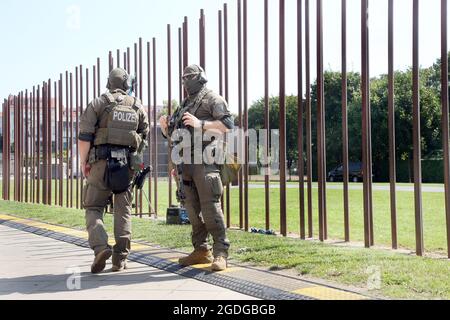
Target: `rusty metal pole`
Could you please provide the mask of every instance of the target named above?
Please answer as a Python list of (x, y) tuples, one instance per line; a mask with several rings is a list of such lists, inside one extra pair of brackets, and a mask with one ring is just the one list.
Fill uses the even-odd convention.
[[(68, 162), (67, 165), (70, 169), (70, 208), (73, 208), (73, 186), (74, 178), (73, 180), (74, 174), (73, 161), (74, 157), (73, 152), (74, 137), (73, 132), (74, 134), (73, 127), (74, 123), (73, 114), (73, 75), (71, 72), (69, 76), (70, 84), (70, 104), (69, 102), (70, 108), (69, 110), (70, 116), (69, 132), (67, 133), (69, 137), (70, 143), (68, 147), (68, 154), (70, 151), (70, 158), (69, 156), (70, 164)], [(94, 73), (95, 75), (95, 70)]]
[(6, 155), (5, 148), (6, 144), (5, 137), (5, 131), (6, 127), (5, 122), (7, 113), (6, 112), (6, 102), (4, 101), (2, 105), (2, 116), (3, 114), (2, 121), (2, 126), (3, 130), (2, 135), (2, 182), (2, 199), (6, 201), (6, 190), (5, 186), (6, 178), (5, 170), (6, 164), (7, 161), (5, 157)]
[[(14, 177), (16, 176), (17, 172), (16, 170), (17, 166), (16, 152), (17, 144), (16, 146), (17, 141), (16, 136), (16, 121), (17, 117), (16, 112), (16, 98), (14, 95), (12, 98), (12, 110), (14, 110), (13, 127), (13, 133), (14, 147), (13, 151), (14, 157), (14, 164), (13, 168), (14, 172)], [(16, 197), (17, 191), (17, 180), (15, 177), (13, 185), (14, 189), (13, 194), (13, 200), (17, 202), (17, 195)]]
[(183, 33), (184, 25), (183, 23), (183, 28), (178, 28), (178, 48), (179, 54), (178, 58), (179, 68), (178, 76), (179, 84), (179, 103), (181, 107), (183, 100), (183, 87), (182, 83), (183, 63), (183, 42), (182, 44), (183, 38)]
[(420, 80), (419, 67), (420, 69), (419, 60), (419, 0), (414, 0), (413, 3), (413, 140), (414, 166), (415, 212), (416, 238), (416, 252), (418, 256), (422, 256), (424, 252), (423, 231), (422, 202), (422, 181), (421, 158), (421, 138), (420, 115)]
[(93, 78), (93, 97), (95, 100), (97, 93), (97, 84), (96, 69), (96, 65), (93, 65), (93, 70), (92, 74)]
[[(228, 9), (227, 4), (224, 4), (223, 14), (224, 20), (224, 27), (223, 25), (224, 31), (224, 76), (225, 98), (228, 103), (229, 101), (229, 60), (228, 53), (229, 55), (228, 43), (229, 45), (228, 38)], [(231, 228), (231, 218), (230, 195), (230, 183), (226, 187), (226, 212), (227, 228)]]
[(2, 136), (2, 185), (2, 200), (5, 200), (5, 183), (6, 179), (5, 168), (6, 161), (5, 156), (6, 155), (5, 148), (6, 145), (5, 140), (5, 123), (6, 115), (5, 104), (5, 100), (2, 104), (2, 131), (3, 129)]
[(111, 72), (113, 68), (113, 62), (112, 53), (113, 52), (109, 51), (109, 59), (108, 57), (109, 65), (109, 72)]
[(63, 154), (64, 150), (63, 139), (64, 139), (63, 116), (64, 111), (63, 108), (63, 76), (64, 75), (60, 74), (60, 78), (58, 82), (58, 86), (59, 92), (58, 96), (59, 114), (59, 132), (60, 136), (59, 143), (59, 206), (63, 207), (63, 190), (64, 178), (63, 180), (64, 172), (63, 167), (64, 163), (64, 159)]
[[(222, 14), (222, 10), (218, 10), (218, 35), (219, 63), (219, 95), (223, 96), (223, 90), (224, 86), (223, 81), (223, 25)], [(221, 199), (221, 205), (222, 211), (225, 216), (225, 207), (224, 194), (222, 194)], [(226, 139), (225, 135), (224, 137), (224, 141)]]
[(218, 55), (219, 61), (218, 65), (219, 69), (219, 94), (223, 96), (223, 27), (222, 14), (222, 10), (218, 10), (218, 41), (219, 57)]
[(18, 181), (21, 179), (18, 179), (18, 169), (17, 169), (19, 161), (18, 160), (18, 150), (19, 146), (18, 141), (17, 124), (18, 114), (17, 97), (15, 95), (13, 99), (14, 109), (14, 201), (18, 201)]
[(299, 212), (300, 226), (300, 238), (304, 240), (306, 237), (305, 214), (305, 200), (304, 167), (304, 113), (303, 90), (303, 31), (302, 24), (303, 26), (302, 15), (302, 0), (297, 0), (297, 65), (298, 87), (298, 151), (299, 157), (298, 162), (299, 184), (299, 200), (300, 208)]
[(373, 245), (371, 221), (372, 223), (372, 195), (371, 191), (372, 175), (372, 164), (370, 148), (371, 147), (370, 118), (370, 89), (369, 66), (369, 34), (368, 17), (368, 0), (362, 0), (361, 13), (361, 19), (362, 71), (361, 87), (362, 95), (362, 136), (363, 166), (363, 173), (364, 183), (363, 187), (364, 201), (364, 222), (365, 246), (368, 248)]
[[(151, 94), (151, 51), (150, 42), (147, 42), (147, 91), (148, 115), (150, 120), (151, 118), (151, 107), (152, 103)], [(151, 216), (153, 210), (152, 209), (152, 176), (153, 172), (151, 172), (148, 184), (149, 209), (149, 215)], [(152, 164), (152, 131), (150, 131), (149, 134), (148, 154), (149, 156), (149, 163)]]
[(126, 69), (129, 74), (131, 71), (131, 52), (130, 47), (127, 47), (127, 64), (126, 62), (127, 67)]
[(244, 230), (248, 232), (250, 230), (249, 221), (249, 138), (247, 134), (248, 132), (248, 5), (247, 0), (243, 0), (243, 69), (243, 91), (244, 119), (244, 127), (245, 137), (244, 152), (245, 156), (244, 173)]
[(347, 0), (342, 0), (341, 6), (342, 6), (341, 10), (342, 30), (341, 39), (342, 43), (341, 47), (342, 51), (341, 55), (342, 61), (342, 101), (342, 140), (343, 162), (343, 191), (344, 213), (344, 225), (345, 241), (350, 242), (350, 226), (349, 203), (349, 148), (348, 125), (348, 97), (347, 93), (348, 89), (347, 66)]
[(21, 156), (22, 152), (21, 141), (21, 125), (20, 127), (21, 121), (21, 106), (22, 108), (21, 101), (21, 93), (19, 92), (16, 99), (17, 99), (16, 109), (17, 113), (16, 121), (17, 139), (17, 148), (15, 149), (17, 158), (16, 162), (17, 174), (16, 173), (15, 178), (17, 181), (17, 199), (16, 201), (20, 202), (21, 200), (21, 187), (22, 181), (21, 166)]
[(52, 189), (53, 175), (52, 168), (53, 170), (52, 159), (52, 144), (53, 146), (52, 139), (52, 93), (52, 83), (51, 79), (49, 79), (48, 86), (49, 86), (48, 93), (48, 110), (49, 108), (48, 115), (48, 158), (49, 162), (48, 177), (48, 205), (51, 205), (52, 201)]
[(15, 101), (14, 106), (15, 110), (14, 114), (15, 120), (15, 125), (14, 129), (15, 133), (15, 149), (14, 147), (15, 154), (15, 158), (14, 156), (15, 162), (15, 201), (19, 202), (20, 200), (20, 173), (19, 169), (20, 163), (20, 142), (19, 138), (20, 134), (19, 124), (20, 114), (20, 93), (18, 93), (15, 97)]
[(41, 105), (42, 107), (41, 98), (41, 88), (39, 84), (37, 87), (36, 109), (37, 113), (36, 118), (37, 123), (36, 127), (37, 133), (37, 148), (36, 152), (37, 156), (37, 173), (36, 200), (37, 204), (41, 204), (41, 156), (40, 158), (41, 150), (41, 136), (42, 138), (41, 131)]
[(127, 70), (127, 54), (125, 51), (123, 54), (123, 60), (124, 58), (123, 63), (123, 69)]
[[(142, 55), (143, 51), (142, 42), (142, 38), (139, 38), (139, 72), (138, 79), (139, 98), (142, 103), (143, 100), (143, 66)], [(142, 218), (143, 210), (143, 194), (142, 190), (139, 190), (139, 211)]]
[(126, 69), (129, 74), (131, 71), (131, 52), (130, 47), (127, 47), (127, 69)]
[[(79, 100), (80, 106), (80, 111), (77, 115), (77, 125), (79, 129), (79, 123), (80, 115), (82, 115), (84, 111), (83, 109), (84, 99), (83, 92), (84, 88), (83, 79), (83, 67), (84, 66), (80, 65), (79, 70), (79, 84), (80, 102)], [(79, 173), (80, 181), (79, 189), (80, 195), (80, 208), (83, 209), (83, 195), (84, 179), (83, 174)], [(80, 162), (79, 153), (79, 145), (77, 142), (77, 148), (78, 150), (77, 155), (78, 159), (77, 166), (80, 167), (80, 165), (79, 160)]]
[[(30, 129), (29, 127), (30, 133), (30, 140), (29, 145), (30, 151), (30, 202), (34, 204), (34, 179), (35, 181), (34, 174), (34, 145), (35, 141), (34, 132), (34, 94), (35, 88), (33, 85), (33, 90), (30, 90), (30, 106), (29, 104), (30, 112)], [(5, 125), (3, 125), (3, 128), (5, 128)]]
[[(172, 114), (172, 61), (171, 30), (171, 26), (169, 23), (167, 26), (167, 62), (168, 62), (167, 66), (168, 70), (167, 69), (168, 77), (168, 115), (171, 116)], [(168, 181), (169, 203), (169, 207), (172, 207), (173, 203), (172, 194), (173, 194), (172, 177), (169, 162), (170, 164), (170, 160), (169, 159), (168, 168)], [(170, 158), (170, 153), (169, 156)]]
[(389, 0), (388, 9), (388, 61), (389, 59), (388, 74), (389, 81), (388, 109), (389, 145), (390, 191), (391, 221), (392, 249), (398, 249), (397, 230), (396, 196), (396, 160), (395, 127), (395, 100), (394, 102), (395, 95), (394, 86), (395, 82), (394, 75), (394, 0)]
[(159, 175), (158, 160), (158, 141), (157, 112), (157, 78), (156, 61), (157, 63), (156, 54), (156, 38), (153, 38), (153, 98), (153, 102), (154, 110), (153, 108), (154, 132), (154, 142), (153, 140), (154, 146), (153, 150), (154, 156), (154, 170), (155, 174), (154, 179), (154, 204), (155, 218), (159, 217), (158, 216), (158, 179)]
[(75, 157), (76, 165), (76, 185), (75, 183), (76, 189), (76, 209), (80, 209), (80, 186), (79, 181), (80, 177), (79, 152), (78, 138), (79, 128), (79, 108), (80, 104), (79, 95), (79, 78), (78, 67), (76, 67), (75, 70), (75, 131), (77, 136), (75, 140), (76, 146), (76, 153)]
[[(16, 147), (17, 149), (16, 142), (16, 120), (17, 116), (16, 113), (16, 98), (14, 95), (12, 98), (12, 110), (14, 111), (13, 126), (13, 137), (14, 143), (13, 141), (14, 146), (13, 150), (14, 158), (14, 164), (13, 168), (14, 172), (14, 177), (15, 177), (17, 172), (16, 169), (17, 165), (16, 152)], [(13, 195), (13, 200), (17, 202), (17, 195), (16, 197), (17, 191), (17, 179), (14, 179), (14, 183), (13, 184), (14, 188)]]
[(264, 0), (264, 127), (266, 130), (266, 141), (265, 148), (266, 148), (264, 156), (266, 161), (266, 167), (267, 165), (266, 173), (264, 179), (265, 208), (266, 218), (266, 230), (270, 230), (270, 173), (271, 175), (270, 165), (268, 161), (269, 157), (270, 143), (270, 111), (269, 88), (269, 78), (270, 74), (269, 63), (269, 0)]
[(19, 95), (19, 100), (20, 98), (19, 105), (19, 123), (18, 121), (19, 129), (20, 152), (19, 156), (20, 158), (19, 167), (20, 171), (19, 169), (20, 181), (19, 179), (20, 186), (19, 191), (20, 197), (19, 199), (22, 203), (24, 199), (23, 194), (24, 196), (24, 189), (23, 191), (24, 183), (24, 156), (23, 158), (24, 152), (24, 144), (23, 123), (24, 119), (23, 115), (24, 103), (24, 98), (23, 91), (21, 91)]
[(25, 136), (24, 134), (25, 142), (25, 202), (28, 203), (29, 201), (29, 148), (29, 107), (28, 90), (25, 90)]
[(285, 59), (285, 0), (280, 0), (279, 3), (280, 6), (279, 11), (280, 16), (279, 23), (279, 54), (280, 86), (279, 90), (280, 120), (280, 231), (283, 236), (287, 237), (287, 210), (286, 203), (287, 199), (286, 194), (286, 160), (286, 95), (285, 80), (286, 75), (285, 66), (286, 68)]
[(313, 204), (312, 191), (312, 177), (313, 179), (312, 170), (312, 116), (311, 93), (310, 64), (310, 11), (309, 0), (305, 0), (305, 60), (306, 68), (305, 72), (306, 80), (306, 128), (306, 142), (307, 164), (307, 169), (308, 209), (308, 237), (311, 238), (313, 237), (313, 212), (312, 208)]
[(206, 60), (205, 43), (205, 18), (204, 11), (202, 8), (200, 12), (199, 27), (199, 42), (200, 46), (199, 50), (200, 54), (200, 66), (205, 70), (206, 70), (205, 65)]
[[(189, 45), (188, 41), (189, 37), (188, 30), (189, 32), (188, 17), (184, 17), (183, 32), (183, 70), (188, 66), (189, 62)], [(186, 98), (186, 94), (185, 92), (185, 96)]]
[(36, 153), (37, 147), (37, 138), (36, 129), (37, 131), (36, 120), (36, 88), (37, 87), (33, 86), (32, 101), (32, 108), (33, 112), (32, 127), (32, 168), (32, 202), (36, 204), (36, 181), (37, 183), (36, 174), (36, 161), (37, 157)]
[(24, 118), (25, 102), (25, 98), (24, 93), (25, 92), (21, 91), (21, 100), (20, 121), (20, 131), (21, 151), (20, 155), (21, 159), (20, 165), (21, 181), (21, 197), (20, 201), (22, 202), (26, 201), (24, 196), (25, 192), (25, 178), (26, 172), (24, 172), (25, 168), (26, 168), (25, 161), (25, 134), (24, 130), (25, 128), (23, 122), (27, 120)]
[[(100, 67), (101, 63), (99, 56), (97, 59), (97, 87), (98, 91), (97, 92), (97, 96), (100, 96), (101, 94), (101, 65)], [(117, 60), (120, 61), (120, 59)]]
[[(237, 14), (238, 24), (238, 81), (238, 107), (239, 129), (242, 130), (243, 128), (242, 93), (242, 30), (242, 17), (241, 0), (238, 0), (237, 8), (238, 12)], [(243, 186), (244, 182), (244, 176), (242, 170), (240, 170), (239, 175), (239, 228), (242, 229), (244, 228), (244, 201), (243, 196), (244, 190)], [(238, 140), (238, 146), (240, 149), (240, 155), (243, 147), (242, 145), (244, 137), (241, 133)], [(244, 166), (245, 164), (245, 158), (244, 160)]]
[[(86, 74), (85, 78), (86, 78), (85, 88), (86, 92), (85, 91), (86, 97), (85, 96), (86, 102), (86, 108), (88, 107), (89, 103), (89, 98), (90, 100), (89, 94), (90, 96), (89, 91), (89, 70), (90, 69), (86, 68)], [(83, 111), (82, 112), (83, 114)]]
[(324, 98), (324, 86), (323, 63), (323, 5), (322, 0), (318, 0), (317, 3), (317, 131), (318, 135), (317, 139), (318, 141), (317, 145), (318, 161), (318, 198), (319, 202), (318, 206), (319, 210), (319, 237), (320, 241), (324, 241), (326, 238), (325, 226), (326, 224), (325, 220), (326, 210), (325, 206), (326, 200), (326, 181), (325, 164), (326, 160), (324, 151), (325, 147), (324, 112), (325, 105)]
[(42, 99), (43, 117), (42, 122), (43, 126), (42, 133), (42, 144), (43, 150), (42, 154), (43, 156), (42, 177), (43, 181), (42, 186), (42, 202), (45, 206), (47, 203), (47, 168), (48, 170), (47, 163), (47, 109), (47, 84), (44, 82), (42, 86)]
[(69, 195), (70, 186), (69, 184), (70, 180), (69, 163), (70, 159), (69, 150), (69, 91), (70, 93), (69, 84), (69, 74), (67, 70), (65, 73), (65, 108), (64, 106), (65, 114), (65, 127), (66, 137), (65, 136), (66, 147), (66, 191), (65, 189), (66, 195), (66, 207), (69, 208), (69, 202), (70, 204)]
[(444, 164), (445, 195), (445, 204), (447, 232), (447, 242), (448, 256), (450, 259), (450, 170), (449, 126), (449, 95), (448, 90), (449, 86), (448, 81), (448, 55), (447, 24), (448, 26), (447, 17), (447, 0), (441, 0), (441, 89), (442, 118), (443, 134)]
[[(134, 43), (134, 74), (137, 78), (138, 76), (138, 44), (136, 43)], [(135, 211), (135, 215), (139, 215), (139, 191), (136, 186), (134, 193), (134, 199)], [(134, 93), (136, 97), (138, 96), (138, 92), (136, 92)], [(142, 217), (142, 215), (139, 216)]]
[(58, 88), (58, 81), (54, 81), (54, 111), (55, 139), (55, 192), (55, 198), (54, 202), (56, 207), (58, 204), (59, 196), (58, 194), (59, 188), (58, 186), (59, 182), (58, 171), (59, 173), (58, 166), (58, 151), (59, 146), (58, 144), (59, 140), (58, 119), (58, 102), (57, 98)]

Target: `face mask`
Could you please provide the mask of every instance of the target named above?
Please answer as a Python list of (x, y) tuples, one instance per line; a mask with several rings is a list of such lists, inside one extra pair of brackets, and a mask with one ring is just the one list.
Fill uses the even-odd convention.
[(198, 78), (198, 76), (197, 76), (193, 78), (189, 77), (185, 79), (183, 79), (183, 84), (189, 95), (194, 95), (201, 91), (204, 85)]

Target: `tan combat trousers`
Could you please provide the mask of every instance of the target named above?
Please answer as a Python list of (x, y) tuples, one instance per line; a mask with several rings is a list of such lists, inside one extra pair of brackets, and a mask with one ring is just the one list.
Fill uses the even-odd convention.
[(230, 243), (226, 234), (226, 228), (220, 200), (224, 190), (222, 184), (218, 167), (214, 165), (184, 165), (183, 172), (184, 187), (186, 198), (185, 204), (192, 227), (192, 241), (193, 245), (196, 250), (202, 250), (209, 249), (208, 242), (208, 234), (212, 235), (214, 241), (213, 250), (214, 257), (222, 256), (228, 259), (228, 252), (230, 247)]
[[(108, 237), (103, 220), (105, 208), (112, 193), (105, 185), (104, 178), (106, 167), (106, 160), (101, 160), (91, 165), (91, 171), (84, 188), (83, 197), (83, 205), (86, 211), (86, 225), (89, 236), (89, 245), (96, 255), (106, 249), (110, 247), (108, 243)], [(113, 248), (113, 259), (120, 260), (126, 259), (130, 252), (131, 246), (131, 225), (132, 203), (133, 196), (131, 189), (119, 195), (114, 195), (114, 233), (116, 244)]]

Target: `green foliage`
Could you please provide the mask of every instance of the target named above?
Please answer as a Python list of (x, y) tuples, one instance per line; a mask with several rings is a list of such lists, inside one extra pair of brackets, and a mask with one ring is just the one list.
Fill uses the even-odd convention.
[[(440, 80), (441, 76), (441, 64), (439, 59), (432, 67), (420, 70), (421, 137), (422, 155), (426, 156), (442, 149)], [(389, 177), (388, 167), (389, 159), (388, 106), (388, 75), (382, 75), (376, 78), (371, 79), (371, 104), (373, 168), (376, 181), (388, 181)], [(342, 80), (340, 72), (328, 71), (324, 73), (325, 107), (326, 119), (327, 169), (330, 170), (343, 162), (342, 142)], [(396, 151), (397, 162), (412, 161), (413, 148), (412, 133), (413, 128), (412, 91), (412, 69), (395, 72), (395, 97)], [(348, 80), (347, 84), (349, 152), (350, 161), (357, 162), (362, 160), (362, 136), (361, 89), (360, 74), (351, 72), (347, 74)], [(298, 160), (297, 132), (298, 128), (298, 99), (294, 96), (288, 96), (286, 104), (288, 166)], [(314, 173), (316, 172), (317, 140), (317, 83), (311, 86), (312, 106), (311, 104), (313, 155)], [(264, 100), (260, 99), (252, 106), (249, 112), (249, 127), (259, 129), (264, 127)], [(279, 97), (270, 97), (270, 125), (272, 129), (279, 129)], [(424, 177), (425, 181), (442, 182), (442, 172), (431, 167), (423, 172), (430, 174), (429, 178)], [(407, 182), (412, 179), (410, 170), (402, 168), (399, 181)], [(306, 119), (306, 104), (304, 110)], [(405, 167), (405, 163), (399, 166)]]

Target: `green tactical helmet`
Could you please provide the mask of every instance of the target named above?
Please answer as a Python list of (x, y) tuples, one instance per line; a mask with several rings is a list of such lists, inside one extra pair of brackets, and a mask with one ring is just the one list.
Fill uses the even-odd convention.
[(121, 68), (116, 68), (111, 71), (111, 72), (108, 78), (107, 89), (111, 90), (120, 89), (126, 91), (127, 91), (135, 86), (135, 77), (129, 75), (126, 70), (125, 70)]

